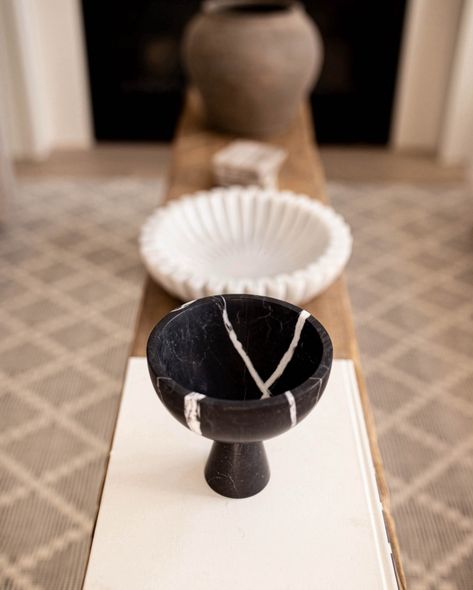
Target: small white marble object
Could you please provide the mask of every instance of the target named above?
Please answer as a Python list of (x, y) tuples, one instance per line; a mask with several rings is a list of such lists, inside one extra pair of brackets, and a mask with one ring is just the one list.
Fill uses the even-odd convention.
[(184, 196), (155, 211), (143, 226), (140, 239), (140, 248), (143, 261), (151, 276), (169, 292), (184, 301), (217, 294), (243, 293), (270, 296), (299, 305), (308, 301), (323, 291), (340, 275), (351, 253), (352, 241), (349, 226), (333, 209), (303, 195), (254, 187), (236, 187), (220, 188)]
[(235, 185), (255, 185), (265, 188), (277, 188), (277, 178), (280, 167), (287, 156), (287, 152), (281, 148), (277, 148), (271, 145), (259, 142), (246, 140), (236, 140), (215, 154), (212, 161), (214, 176), (217, 184), (224, 186)]

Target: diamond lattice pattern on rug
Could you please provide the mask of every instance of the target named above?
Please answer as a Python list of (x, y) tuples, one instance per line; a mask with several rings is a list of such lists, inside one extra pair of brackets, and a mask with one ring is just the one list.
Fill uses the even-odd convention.
[[(23, 184), (12, 218), (0, 232), (0, 589), (76, 589), (81, 587), (119, 401), (121, 385), (144, 275), (137, 253), (136, 240), (140, 224), (162, 196), (162, 182), (117, 179), (112, 181), (46, 181)], [(355, 238), (354, 253), (348, 269), (349, 284), (370, 398), (373, 405), (409, 587), (414, 590), (464, 590), (472, 588), (473, 570), (473, 275), (473, 199), (460, 187), (417, 187), (406, 185), (345, 185), (331, 183), (328, 189), (334, 204), (352, 226)]]
[(56, 180), (23, 183), (8, 222), (0, 232), (0, 589), (63, 589), (80, 588), (85, 569), (105, 468), (118, 408), (122, 380), (144, 277), (137, 246), (137, 236), (141, 223), (162, 198), (164, 182), (119, 179), (111, 181), (78, 181)]
[(380, 447), (391, 492), (391, 502), (410, 590), (468, 590), (473, 588), (473, 224), (473, 196), (460, 186), (417, 187), (406, 185), (351, 186), (332, 184), (329, 191), (333, 202), (351, 225), (355, 236), (353, 256), (348, 269), (349, 286), (369, 395), (375, 414)]

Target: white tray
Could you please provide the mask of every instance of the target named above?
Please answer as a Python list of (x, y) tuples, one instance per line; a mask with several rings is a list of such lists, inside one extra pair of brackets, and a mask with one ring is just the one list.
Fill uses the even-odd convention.
[(131, 358), (129, 363), (121, 408), (84, 588), (88, 590), (267, 590), (390, 590), (398, 588), (386, 533), (352, 361), (335, 361), (328, 386), (320, 402), (309, 417), (293, 430), (266, 443), (272, 475), (269, 485), (259, 495), (243, 500), (232, 500), (217, 495), (205, 484), (203, 469), (211, 443), (185, 429), (169, 415), (154, 393), (144, 358)]

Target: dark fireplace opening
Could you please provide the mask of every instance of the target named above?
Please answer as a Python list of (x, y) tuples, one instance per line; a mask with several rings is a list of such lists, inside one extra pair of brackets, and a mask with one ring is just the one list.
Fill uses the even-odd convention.
[[(186, 82), (180, 55), (180, 44), (185, 26), (200, 7), (200, 0), (118, 0), (112, 4), (90, 0), (82, 0), (95, 137), (99, 141), (167, 141), (172, 139), (183, 102)], [(389, 137), (406, 0), (308, 0), (303, 3), (320, 30), (326, 50), (321, 76), (311, 96), (311, 102), (318, 141), (322, 143), (353, 143), (386, 144)]]

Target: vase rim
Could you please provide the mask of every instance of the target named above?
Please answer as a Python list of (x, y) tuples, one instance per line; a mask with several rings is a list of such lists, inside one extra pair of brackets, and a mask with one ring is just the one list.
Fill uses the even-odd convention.
[[(303, 8), (299, 0), (205, 0), (202, 5), (202, 12), (207, 15), (223, 17), (242, 18), (272, 18), (284, 16), (296, 10), (298, 11)], [(274, 10), (251, 11), (251, 7), (265, 7), (274, 7)], [(248, 6), (249, 10), (245, 10)]]

